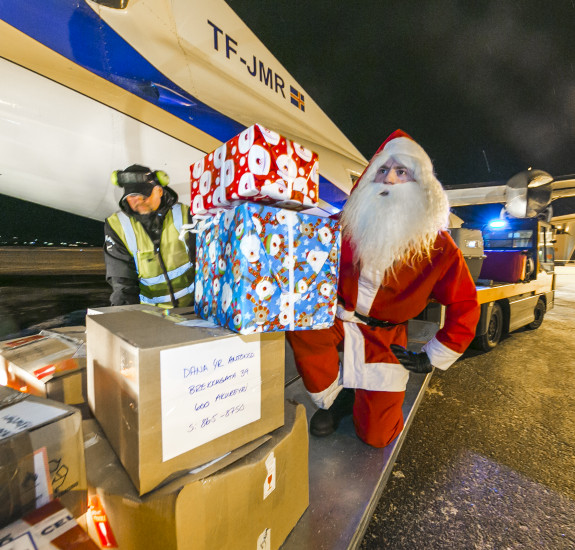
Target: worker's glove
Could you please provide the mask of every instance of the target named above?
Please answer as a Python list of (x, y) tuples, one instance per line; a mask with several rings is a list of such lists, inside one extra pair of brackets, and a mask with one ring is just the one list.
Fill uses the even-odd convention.
[(432, 371), (433, 367), (429, 359), (428, 355), (424, 352), (417, 353), (409, 351), (401, 346), (395, 344), (391, 344), (390, 347), (395, 356), (404, 367), (409, 370), (416, 373), (428, 373)]

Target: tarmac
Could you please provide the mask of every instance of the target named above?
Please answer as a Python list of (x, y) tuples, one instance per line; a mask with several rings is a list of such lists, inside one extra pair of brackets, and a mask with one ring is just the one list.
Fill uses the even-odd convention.
[(505, 337), (497, 347), (488, 353), (470, 350), (448, 370), (435, 372), (400, 451), (391, 475), (360, 546), (361, 550), (442, 549), (459, 550), (541, 549), (558, 550), (575, 549), (575, 268), (559, 268), (555, 307), (547, 313), (541, 327), (533, 331), (521, 329)]

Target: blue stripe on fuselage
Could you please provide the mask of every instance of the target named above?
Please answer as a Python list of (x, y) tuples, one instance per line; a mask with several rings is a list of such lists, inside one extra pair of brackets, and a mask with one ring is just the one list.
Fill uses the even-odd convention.
[(199, 101), (168, 79), (111, 28), (82, 0), (0, 0), (0, 18), (19, 30), (79, 65), (180, 118), (221, 141), (226, 141), (241, 132), (245, 127)]
[(342, 209), (349, 196), (343, 191), (324, 177), (320, 175), (319, 180), (320, 197), (324, 201), (340, 210)]

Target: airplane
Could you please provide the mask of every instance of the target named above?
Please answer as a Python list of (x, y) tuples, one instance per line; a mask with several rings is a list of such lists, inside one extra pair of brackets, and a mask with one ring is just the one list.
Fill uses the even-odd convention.
[(0, 72), (3, 84), (0, 93), (0, 193), (101, 221), (116, 210), (121, 191), (110, 184), (111, 172), (137, 162), (167, 172), (182, 202), (189, 202), (189, 166), (256, 122), (318, 153), (320, 173), (319, 208), (333, 214), (345, 201), (354, 181), (368, 163), (363, 156), (223, 0), (175, 0), (163, 3), (157, 0), (29, 0), (25, 5), (15, 0), (0, 0)]

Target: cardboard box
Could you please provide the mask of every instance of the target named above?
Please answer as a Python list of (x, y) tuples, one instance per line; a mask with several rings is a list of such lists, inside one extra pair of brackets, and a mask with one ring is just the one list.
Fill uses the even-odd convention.
[(194, 314), (194, 305), (190, 306), (173, 308), (165, 308), (148, 304), (128, 304), (130, 305), (112, 306), (107, 306), (96, 308), (87, 308), (87, 315), (93, 315), (107, 313), (117, 313), (127, 311), (146, 311), (147, 313), (154, 314), (161, 316), (167, 316), (180, 315), (185, 316)]
[(0, 522), (3, 526), (27, 512), (45, 504), (58, 497), (76, 518), (86, 512), (86, 481), (80, 413), (77, 409), (58, 402), (21, 393), (9, 388), (0, 386)]
[(213, 328), (184, 326), (163, 317), (139, 311), (87, 316), (88, 350), (88, 397), (91, 409), (140, 494), (146, 493), (165, 481), (241, 446), (283, 425), (284, 369), (284, 337), (280, 334), (240, 336), (220, 327)]
[(296, 209), (310, 208), (316, 206), (318, 202), (319, 171), (317, 154), (296, 143), (258, 124), (254, 124), (191, 166), (191, 214), (215, 213), (223, 208), (229, 208), (243, 201), (258, 202)]
[[(96, 497), (97, 507), (96, 523), (88, 516), (88, 529), (95, 541), (101, 540), (97, 532), (111, 533), (120, 550), (141, 550), (147, 548), (159, 548), (163, 550), (264, 549), (274, 550), (280, 547), (307, 507), (309, 500), (307, 420), (304, 406), (286, 402), (286, 425), (271, 433), (267, 441), (239, 459), (225, 457), (229, 462), (212, 464), (204, 470), (186, 475), (139, 498), (112, 450), (98, 432), (95, 421), (85, 421), (87, 467), (91, 498)], [(97, 527), (103, 523), (105, 528), (98, 532)]]
[(242, 334), (261, 332), (327, 328), (333, 324), (336, 310), (340, 241), (339, 225), (335, 220), (262, 205), (246, 203), (209, 219), (197, 235), (195, 308), (198, 315)]
[(145, 310), (150, 311), (154, 311), (155, 309), (159, 309), (158, 306), (147, 304), (126, 304), (128, 305), (112, 306), (105, 306), (94, 308), (87, 308), (87, 315), (91, 315), (107, 313), (116, 313), (124, 311), (141, 311)]
[(85, 327), (66, 327), (66, 329), (58, 329), (47, 331), (42, 331), (37, 335), (20, 338), (0, 343), (0, 352), (4, 375), (2, 384), (22, 392), (49, 398), (78, 407), (86, 418), (90, 416), (86, 395)]
[(54, 500), (39, 509), (35, 510), (19, 520), (0, 530), (0, 547), (4, 550), (52, 550), (56, 549), (67, 550), (97, 550), (98, 546), (94, 543), (86, 532), (78, 525), (73, 516), (58, 500)]

